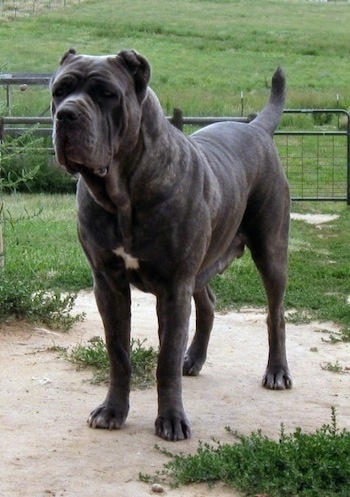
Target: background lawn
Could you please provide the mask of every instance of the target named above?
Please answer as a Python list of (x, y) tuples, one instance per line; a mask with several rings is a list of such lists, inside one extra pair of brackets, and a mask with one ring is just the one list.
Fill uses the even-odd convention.
[[(288, 91), (287, 108), (350, 106), (349, 45), (350, 5), (344, 1), (322, 3), (299, 0), (193, 0), (135, 0), (129, 3), (119, 0), (87, 0), (66, 8), (48, 10), (46, 2), (36, 1), (36, 15), (22, 15), (29, 2), (17, 3), (17, 15), (15, 21), (4, 15), (5, 8), (10, 8), (13, 2), (0, 2), (1, 27), (0, 32), (1, 54), (0, 67), (3, 72), (53, 72), (62, 54), (72, 45), (81, 53), (116, 53), (119, 49), (132, 47), (147, 56), (153, 67), (152, 85), (158, 94), (166, 113), (171, 113), (174, 106), (180, 106), (186, 115), (244, 115), (262, 108), (268, 96), (270, 78), (277, 65), (281, 64), (287, 73)], [(75, 291), (91, 285), (90, 272), (76, 240), (75, 202), (72, 195), (22, 195), (18, 194), (2, 196), (5, 227), (6, 268), (2, 276), (9, 281), (28, 281), (28, 291), (37, 288)], [(319, 229), (299, 221), (292, 222), (289, 281), (286, 303), (288, 309), (296, 309), (301, 320), (308, 316), (336, 320), (346, 327), (350, 326), (348, 298), (350, 294), (348, 254), (349, 241), (349, 211), (345, 204), (304, 204), (294, 205), (293, 209), (337, 212), (341, 218)], [(266, 305), (258, 276), (247, 254), (214, 282), (220, 308), (247, 305)], [(48, 112), (50, 98), (48, 88), (29, 87), (25, 92), (13, 88), (13, 115), (37, 115)], [(0, 87), (0, 99), (5, 99), (5, 89)]]
[[(344, 1), (321, 3), (302, 0), (176, 0), (136, 0), (126, 3), (122, 0), (89, 0), (68, 8), (48, 11), (40, 16), (17, 17), (15, 21), (2, 20), (0, 32), (1, 53), (0, 66), (3, 72), (52, 72), (65, 51), (73, 45), (80, 53), (114, 53), (123, 48), (134, 48), (147, 56), (153, 67), (152, 85), (158, 94), (166, 112), (171, 112), (174, 106), (180, 106), (187, 115), (238, 115), (241, 111), (241, 92), (244, 92), (244, 114), (260, 109), (266, 99), (271, 74), (279, 63), (283, 66), (287, 74), (289, 89), (287, 107), (332, 107), (336, 105), (347, 109), (350, 104), (349, 65), (349, 45), (350, 5)], [(48, 90), (39, 91), (32, 88), (26, 92), (18, 92), (14, 97), (18, 114), (37, 115), (49, 105)]]

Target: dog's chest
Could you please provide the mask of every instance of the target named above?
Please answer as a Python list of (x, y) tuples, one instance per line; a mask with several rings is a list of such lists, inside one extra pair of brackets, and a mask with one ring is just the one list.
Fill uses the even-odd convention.
[(131, 270), (135, 270), (139, 269), (139, 260), (126, 252), (123, 246), (120, 246), (113, 250), (113, 253), (118, 256), (122, 258), (127, 269)]

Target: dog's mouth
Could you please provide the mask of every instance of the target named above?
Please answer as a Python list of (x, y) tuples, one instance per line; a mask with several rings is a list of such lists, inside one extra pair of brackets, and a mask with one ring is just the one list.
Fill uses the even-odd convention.
[(80, 174), (89, 173), (97, 176), (101, 178), (103, 178), (107, 176), (109, 171), (109, 166), (101, 167), (99, 168), (87, 166), (84, 164), (73, 162), (66, 160), (63, 165), (70, 174)]
[(55, 140), (55, 146), (56, 156), (59, 163), (66, 169), (68, 173), (73, 174), (79, 174), (89, 173), (97, 176), (101, 178), (106, 177), (109, 171), (109, 165), (99, 167), (84, 158), (84, 154), (80, 154), (76, 147), (72, 147), (64, 141)]

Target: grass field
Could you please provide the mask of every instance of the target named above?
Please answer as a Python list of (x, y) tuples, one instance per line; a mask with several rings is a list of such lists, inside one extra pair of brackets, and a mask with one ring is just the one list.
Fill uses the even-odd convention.
[[(348, 28), (350, 21), (350, 5), (346, 2), (313, 3), (302, 0), (229, 0), (182, 0), (176, 1), (136, 0), (128, 4), (119, 0), (87, 1), (70, 7), (47, 11), (42, 14), (2, 21), (0, 32), (2, 71), (52, 72), (65, 49), (71, 46), (84, 53), (114, 53), (123, 47), (133, 47), (149, 57), (153, 67), (152, 85), (157, 92), (166, 112), (171, 112), (174, 106), (181, 106), (185, 114), (206, 115), (239, 115), (241, 111), (241, 91), (244, 92), (244, 114), (260, 109), (267, 99), (270, 76), (279, 63), (286, 69), (289, 89), (287, 107), (350, 107)], [(75, 231), (74, 199), (68, 197), (18, 196), (5, 197), (4, 206), (16, 220), (5, 224), (7, 273), (18, 274), (19, 264), (24, 275), (41, 287), (74, 290), (91, 285), (90, 274), (77, 242)], [(287, 306), (301, 310), (304, 306), (313, 316), (338, 320), (348, 327), (350, 320), (346, 298), (350, 294), (347, 259), (349, 240), (347, 225), (349, 213), (345, 205), (331, 207), (342, 212), (340, 220), (320, 232), (311, 227), (293, 223), (292, 244), (300, 238), (300, 250), (291, 251), (290, 285), (287, 295)], [(244, 257), (223, 277), (214, 282), (221, 307), (248, 304), (265, 305), (265, 300), (249, 257)], [(35, 115), (49, 107), (49, 90), (32, 88), (24, 92), (14, 89), (14, 113)], [(294, 162), (301, 162), (299, 144), (290, 142), (288, 146)], [(322, 183), (327, 183), (334, 171), (327, 166), (317, 170)], [(306, 168), (310, 162), (307, 144), (302, 159)], [(320, 146), (318, 152), (321, 162), (327, 152)], [(22, 215), (40, 210), (38, 216)], [(344, 182), (343, 171), (339, 182)], [(304, 275), (310, 273), (310, 282)]]
[[(265, 104), (268, 94), (271, 75), (278, 64), (283, 66), (287, 75), (288, 93), (286, 108), (350, 108), (348, 28), (350, 21), (350, 4), (344, 1), (322, 3), (302, 0), (245, 0), (209, 0), (179, 1), (135, 0), (127, 5), (120, 0), (53, 0), (19, 1), (4, 0), (0, 6), (4, 10), (16, 7), (18, 14), (15, 20), (3, 19), (0, 31), (1, 53), (0, 68), (4, 72), (52, 72), (64, 52), (71, 46), (84, 53), (115, 53), (124, 47), (133, 47), (146, 55), (151, 62), (153, 70), (152, 83), (167, 114), (171, 114), (174, 107), (181, 107), (185, 115), (247, 115), (260, 110)], [(278, 139), (279, 149), (290, 180), (294, 197), (344, 197), (346, 193), (346, 144), (343, 139), (331, 140), (291, 139), (287, 145)], [(12, 115), (40, 115), (49, 113), (50, 94), (47, 88), (30, 87), (24, 92), (17, 87), (12, 88)], [(339, 122), (335, 118), (326, 126), (316, 126), (312, 116), (284, 116), (281, 127), (306, 130), (337, 130)], [(0, 88), (0, 100), (5, 97), (5, 88)], [(28, 14), (31, 9), (37, 14)]]
[[(348, 65), (348, 27), (350, 23), (350, 5), (345, 2), (313, 3), (302, 0), (229, 0), (177, 0), (135, 0), (127, 4), (120, 0), (88, 1), (69, 8), (47, 11), (42, 15), (18, 18), (14, 21), (2, 21), (0, 30), (1, 56), (0, 66), (5, 73), (14, 71), (53, 72), (63, 53), (72, 45), (81, 53), (114, 53), (124, 47), (133, 47), (148, 57), (153, 67), (152, 85), (159, 95), (165, 111), (170, 113), (174, 106), (180, 106), (187, 115), (239, 115), (241, 108), (241, 92), (243, 92), (245, 114), (260, 109), (267, 97), (267, 89), (272, 73), (279, 63), (283, 66), (287, 74), (289, 89), (287, 107), (332, 107), (336, 105), (346, 108), (350, 107), (350, 93)], [(48, 107), (49, 98), (47, 90), (39, 91), (32, 88), (26, 92), (14, 92), (15, 112), (34, 115)]]
[[(5, 246), (6, 274), (15, 281), (19, 279), (30, 282), (31, 288), (61, 291), (77, 291), (82, 288), (91, 287), (92, 282), (89, 268), (78, 242), (76, 231), (76, 208), (74, 195), (35, 195), (15, 194), (3, 196), (4, 209), (7, 220), (5, 224)], [(323, 212), (339, 214), (339, 219), (325, 225), (320, 229), (300, 221), (292, 221), (291, 233), (289, 273), (289, 283), (286, 298), (286, 309), (294, 310), (293, 319), (300, 320), (317, 318), (323, 320), (332, 320), (341, 324), (345, 329), (350, 329), (350, 307), (347, 301), (350, 294), (350, 270), (348, 259), (350, 210), (343, 204), (325, 203), (322, 208)], [(246, 305), (265, 307), (266, 299), (259, 277), (248, 252), (238, 260), (222, 275), (213, 279), (213, 287), (218, 299), (218, 309), (238, 309)], [(319, 211), (317, 204), (294, 204), (293, 209), (302, 212)]]

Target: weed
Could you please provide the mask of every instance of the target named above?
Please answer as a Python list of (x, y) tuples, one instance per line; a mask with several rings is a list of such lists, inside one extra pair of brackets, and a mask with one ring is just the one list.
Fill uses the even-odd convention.
[[(210, 443), (200, 443), (196, 453), (192, 455), (173, 455), (167, 452), (171, 459), (153, 479), (169, 481), (175, 486), (198, 482), (206, 482), (210, 484), (221, 481), (251, 496), (261, 494), (271, 497), (348, 497), (350, 476), (350, 432), (338, 429), (335, 408), (332, 408), (330, 425), (324, 425), (314, 433), (304, 433), (299, 427), (290, 435), (285, 434), (285, 428), (282, 423), (278, 441), (271, 440), (259, 431), (246, 436), (226, 428), (238, 442), (234, 444)], [(140, 474), (140, 479), (144, 481), (152, 481), (152, 476)]]
[(306, 324), (310, 323), (312, 319), (309, 313), (302, 309), (300, 310), (295, 310), (289, 311), (287, 315), (286, 316), (286, 322), (296, 324), (302, 324), (300, 323)]
[(35, 282), (24, 279), (19, 275), (8, 275), (5, 269), (0, 272), (0, 292), (1, 296), (0, 317), (0, 322), (7, 321), (12, 318), (20, 319), (25, 319), (31, 322), (40, 322), (52, 328), (67, 330), (76, 322), (80, 321), (84, 318), (84, 314), (74, 315), (71, 314), (76, 296), (74, 293), (63, 294), (57, 291), (48, 292), (43, 290), (37, 290)]
[(33, 131), (28, 131), (25, 136), (13, 139), (7, 137), (4, 143), (0, 144), (1, 163), (0, 174), (0, 184), (4, 193), (20, 192), (35, 193), (74, 193), (76, 185), (76, 178), (68, 174), (63, 168), (58, 166), (48, 148), (52, 146), (51, 139), (43, 138), (38, 138), (34, 139), (32, 136)]
[[(104, 383), (108, 382), (109, 376), (109, 361), (105, 342), (99, 337), (95, 337), (90, 340), (88, 345), (83, 345), (79, 344), (73, 347), (70, 351), (66, 351), (64, 355), (69, 361), (74, 363), (83, 368), (92, 367), (94, 371), (93, 376), (93, 383)], [(147, 340), (131, 339), (131, 362), (133, 374), (132, 375), (132, 388), (144, 389), (154, 384), (154, 375), (157, 358), (157, 352), (151, 347), (147, 348), (143, 346)]]
[(344, 369), (342, 365), (337, 361), (335, 363), (331, 363), (329, 362), (324, 365), (321, 365), (321, 368), (324, 370), (335, 373), (343, 373), (344, 371)]
[(329, 336), (328, 340), (323, 340), (335, 344), (335, 343), (344, 342), (350, 342), (350, 326), (346, 326), (341, 328), (338, 332), (331, 332)]

